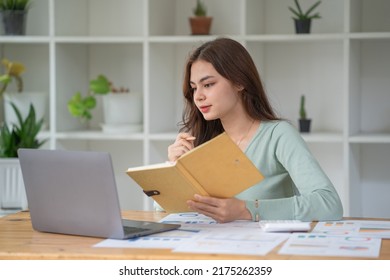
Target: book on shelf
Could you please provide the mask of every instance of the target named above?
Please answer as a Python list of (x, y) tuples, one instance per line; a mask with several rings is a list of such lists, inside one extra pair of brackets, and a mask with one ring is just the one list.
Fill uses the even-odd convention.
[(190, 211), (186, 203), (187, 200), (194, 199), (194, 194), (223, 198), (229, 198), (234, 196), (259, 182), (264, 178), (262, 174), (239, 147), (238, 147), (225, 132), (196, 147), (183, 155), (176, 161), (129, 168), (126, 172), (143, 190), (145, 194), (151, 197), (167, 212), (186, 212)]

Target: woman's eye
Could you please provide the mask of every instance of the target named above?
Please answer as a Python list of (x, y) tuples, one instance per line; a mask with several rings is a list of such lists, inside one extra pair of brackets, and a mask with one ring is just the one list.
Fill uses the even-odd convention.
[(208, 83), (203, 86), (206, 88), (211, 87), (214, 83)]

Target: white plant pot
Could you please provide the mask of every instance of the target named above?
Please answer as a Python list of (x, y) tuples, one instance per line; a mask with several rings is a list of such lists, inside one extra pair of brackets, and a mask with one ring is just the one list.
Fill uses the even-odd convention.
[(122, 133), (137, 132), (142, 131), (143, 115), (143, 101), (142, 94), (138, 93), (110, 93), (102, 97), (103, 103), (103, 116), (104, 122), (102, 125), (103, 132), (112, 133)]
[(16, 115), (10, 103), (13, 102), (21, 113), (23, 120), (27, 117), (29, 110), (31, 104), (33, 104), (35, 111), (37, 120), (44, 118), (46, 109), (47, 99), (46, 94), (42, 92), (24, 92), (20, 93), (4, 93), (4, 108), (5, 122), (10, 128), (12, 124), (18, 124), (18, 120)]
[(0, 208), (3, 210), (23, 210), (27, 209), (27, 201), (25, 189), (21, 171), (19, 162), (19, 158), (0, 158)]

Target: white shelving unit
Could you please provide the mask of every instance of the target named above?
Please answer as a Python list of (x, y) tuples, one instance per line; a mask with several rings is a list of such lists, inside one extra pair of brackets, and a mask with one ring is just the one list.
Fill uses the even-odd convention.
[[(390, 213), (388, 198), (390, 194), (390, 74), (390, 18), (386, 12), (390, 9), (390, 0), (324, 0), (318, 8), (322, 18), (312, 21), (312, 34), (295, 35), (289, 7), (294, 1), (254, 0), (205, 0), (209, 13), (214, 19), (210, 36), (190, 36), (189, 20), (195, 0), (35, 0), (28, 17), (27, 35), (22, 37), (0, 36), (0, 55), (26, 63), (27, 70), (24, 77), (26, 90), (42, 90), (49, 93), (50, 100), (46, 118), (49, 129), (41, 134), (49, 139), (47, 147), (53, 149), (80, 149), (108, 151), (112, 154), (122, 209), (148, 209), (151, 203), (125, 173), (126, 167), (165, 161), (167, 147), (175, 138), (183, 107), (181, 89), (183, 67), (188, 53), (201, 42), (220, 36), (228, 36), (238, 40), (250, 51), (257, 65), (272, 103), (279, 114), (293, 123), (297, 122), (300, 94), (306, 94), (308, 114), (313, 120), (311, 133), (303, 136), (338, 190), (342, 199), (346, 216), (388, 217)], [(66, 105), (69, 98), (77, 91), (86, 92), (89, 80), (100, 73), (107, 75), (115, 84), (129, 86), (131, 90), (144, 93), (144, 116), (143, 131), (135, 134), (107, 134), (100, 132), (99, 125), (102, 121), (101, 107), (95, 110), (95, 115), (88, 130), (68, 114)], [(308, 7), (315, 0), (301, 0), (302, 7)]]

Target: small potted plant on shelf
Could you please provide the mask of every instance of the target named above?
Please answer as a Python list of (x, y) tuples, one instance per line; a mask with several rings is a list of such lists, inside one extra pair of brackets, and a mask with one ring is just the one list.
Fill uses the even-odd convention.
[(25, 209), (27, 206), (23, 181), (21, 174), (17, 151), (20, 148), (29, 148), (36, 149), (42, 146), (47, 141), (44, 139), (42, 140), (37, 137), (42, 127), (43, 119), (38, 120), (35, 113), (34, 106), (30, 103), (29, 112), (26, 118), (23, 118), (20, 112), (15, 104), (10, 104), (16, 115), (18, 120), (10, 129), (7, 124), (3, 123), (0, 126), (0, 192), (2, 195), (0, 198), (0, 204), (2, 208), (17, 209)]
[(84, 98), (80, 92), (76, 92), (68, 102), (68, 110), (71, 115), (80, 119), (81, 122), (86, 122), (92, 119), (92, 110), (97, 106), (97, 96), (101, 94), (103, 105), (103, 117), (104, 121), (101, 125), (103, 129), (103, 132), (116, 133), (137, 132), (142, 129), (143, 105), (142, 94), (130, 92), (129, 88), (121, 87), (119, 88), (114, 86), (104, 75), (98, 75), (97, 79), (92, 79), (89, 84), (89, 91)]
[[(44, 117), (46, 106), (46, 94), (43, 92), (24, 92), (24, 85), (22, 75), (25, 71), (25, 67), (24, 64), (4, 58), (1, 63), (5, 69), (4, 74), (0, 75), (0, 98), (4, 98), (4, 109), (5, 121), (9, 126), (13, 123), (17, 123), (18, 120), (15, 112), (10, 104), (13, 102), (20, 112), (23, 119), (26, 118), (29, 112), (30, 104), (33, 104), (37, 118), (41, 119)], [(10, 91), (6, 91), (14, 79), (16, 88)]]
[(311, 119), (307, 118), (307, 115), (305, 105), (305, 96), (303, 95), (301, 95), (300, 102), (299, 117), (300, 115), (299, 122), (299, 128), (300, 132), (310, 132), (311, 123)]
[(192, 35), (209, 35), (210, 33), (211, 26), (212, 22), (212, 17), (208, 16), (207, 15), (207, 9), (205, 5), (201, 0), (197, 0), (195, 8), (193, 10), (193, 15), (195, 16), (190, 17), (189, 20), (191, 28)]
[(34, 107), (31, 103), (30, 105), (29, 112), (26, 118), (23, 118), (20, 112), (14, 103), (11, 103), (11, 107), (12, 107), (17, 117), (18, 122), (13, 124), (10, 130), (9, 126), (4, 123), (0, 126), (0, 157), (13, 158), (17, 158), (17, 150), (20, 148), (38, 148), (44, 144), (45, 140), (39, 140), (37, 136), (41, 129), (43, 124), (43, 119), (37, 120)]
[(28, 11), (31, 5), (31, 0), (0, 0), (0, 13), (2, 17), (4, 31), (5, 35), (25, 35), (27, 15)]
[(298, 1), (299, 0), (294, 0), (296, 8), (288, 7), (289, 9), (294, 15), (293, 19), (295, 24), (295, 29), (297, 34), (310, 33), (311, 21), (313, 19), (317, 19), (321, 18), (319, 14), (320, 13), (313, 13), (313, 11), (321, 2), (322, 1), (318, 1), (311, 6), (306, 12), (303, 12), (303, 11)]

